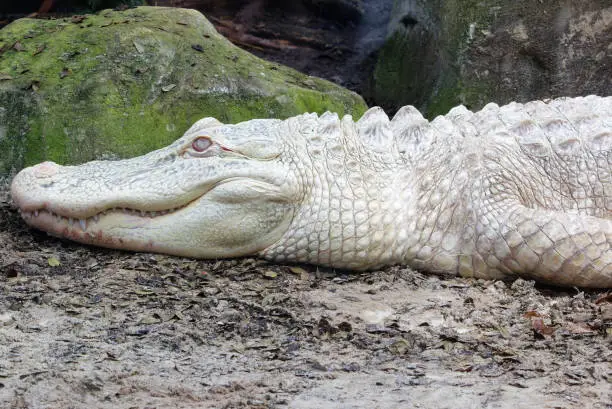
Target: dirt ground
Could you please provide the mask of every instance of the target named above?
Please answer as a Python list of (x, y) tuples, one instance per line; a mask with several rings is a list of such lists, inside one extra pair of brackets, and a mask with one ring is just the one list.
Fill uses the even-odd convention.
[(52, 238), (26, 227), (11, 206), (5, 183), (0, 189), (0, 408), (462, 408), (612, 408), (612, 293), (541, 287), (522, 279), (511, 283), (429, 276), (402, 267), (358, 274), (324, 270), (310, 266), (275, 265), (255, 259), (203, 261), (149, 254), (136, 254), (88, 247)]

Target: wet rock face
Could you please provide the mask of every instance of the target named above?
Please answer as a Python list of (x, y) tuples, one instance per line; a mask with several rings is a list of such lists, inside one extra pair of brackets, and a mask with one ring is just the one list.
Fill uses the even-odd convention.
[(236, 44), (263, 58), (287, 65), (307, 74), (327, 79), (357, 92), (361, 91), (373, 68), (375, 53), (385, 41), (393, 0), (302, 0), (290, 1), (268, 0), (156, 0), (156, 4), (199, 9), (206, 15), (220, 32)]
[(390, 114), (405, 104), (415, 105), (430, 117), (447, 112), (452, 107), (462, 103), (475, 111), (491, 101), (503, 104), (513, 100), (522, 101), (567, 95), (572, 96), (590, 94), (608, 95), (612, 93), (612, 50), (608, 47), (612, 40), (612, 10), (608, 0), (571, 0), (563, 2), (517, 1), (441, 0), (148, 0), (153, 5), (192, 8), (202, 11), (221, 33), (237, 45), (267, 60), (284, 64), (307, 74), (327, 79), (360, 93), (370, 105), (380, 105)]
[(336, 21), (341, 23), (358, 21), (364, 12), (363, 3), (369, 0), (297, 0), (293, 1), (273, 0), (156, 0), (156, 5), (198, 9), (212, 16), (220, 16), (229, 12), (234, 14), (238, 23), (247, 14), (256, 14), (261, 16), (263, 12), (268, 12), (272, 15), (283, 16), (292, 18), (298, 15), (303, 18), (311, 18), (315, 15), (330, 21)]
[[(608, 47), (612, 39), (612, 11), (607, 0), (572, 0), (564, 2), (456, 0), (305, 0), (286, 2), (271, 0), (180, 0), (178, 5), (199, 9), (209, 16), (219, 31), (235, 43), (264, 58), (291, 66), (303, 72), (331, 80), (362, 94), (370, 105), (380, 105), (390, 113), (407, 104), (416, 105), (430, 117), (447, 112), (452, 107), (462, 103), (475, 110), (492, 100), (501, 104), (514, 100), (523, 101), (566, 95), (573, 96), (593, 93), (604, 95), (611, 93), (612, 53)], [(175, 5), (177, 1), (157, 0)]]
[(612, 94), (612, 50), (609, 45), (612, 41), (612, 8), (607, 0), (573, 0), (565, 2), (536, 2), (528, 0), (509, 2), (499, 0), (487, 2), (474, 1), (402, 0), (395, 3), (388, 40), (380, 51), (369, 88), (363, 93), (366, 99), (375, 101), (391, 112), (406, 104), (413, 104), (425, 111), (430, 117), (447, 112), (449, 108), (461, 103), (476, 110), (492, 100), (500, 104), (514, 100), (523, 101), (566, 95), (571, 96), (591, 94), (608, 95)]
[(194, 121), (211, 115), (228, 124), (263, 117), (285, 118), (305, 112), (334, 111), (359, 117), (366, 107), (361, 97), (332, 83), (302, 74), (281, 65), (262, 60), (233, 45), (218, 33), (200, 12), (185, 9), (141, 7), (124, 11), (105, 10), (97, 14), (52, 20), (20, 19), (0, 30), (0, 176), (45, 160), (52, 160), (62, 164), (80, 163), (94, 159), (136, 156), (167, 145), (179, 137)]

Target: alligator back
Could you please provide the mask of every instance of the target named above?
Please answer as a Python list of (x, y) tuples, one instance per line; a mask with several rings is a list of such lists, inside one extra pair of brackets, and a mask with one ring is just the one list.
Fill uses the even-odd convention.
[[(545, 102), (513, 103), (501, 107), (491, 103), (475, 114), (461, 106), (428, 123), (413, 107), (404, 107), (391, 122), (398, 150), (414, 167), (413, 178), (419, 180), (417, 215), (430, 214), (427, 221), (420, 224), (429, 238), (408, 252), (408, 257), (416, 267), (441, 271), (455, 270), (459, 274), (486, 277), (525, 276), (556, 284), (581, 285), (591, 282), (612, 284), (612, 129), (612, 97), (589, 96), (582, 98), (562, 98)], [(443, 247), (445, 241), (456, 245)], [(422, 248), (431, 249), (422, 255)], [(439, 217), (451, 213), (452, 217)]]

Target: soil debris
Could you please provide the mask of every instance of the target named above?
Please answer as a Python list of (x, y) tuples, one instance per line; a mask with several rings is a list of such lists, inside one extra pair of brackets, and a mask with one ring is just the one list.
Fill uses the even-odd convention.
[(191, 408), (386, 408), (409, 407), (446, 408), (468, 407), (527, 408), (612, 408), (612, 368), (610, 292), (540, 287), (520, 279), (512, 283), (428, 276), (400, 266), (367, 273), (337, 272), (312, 266), (276, 265), (252, 258), (208, 261), (95, 248), (53, 238), (25, 226), (11, 205), (6, 182), (0, 188), (0, 407)]

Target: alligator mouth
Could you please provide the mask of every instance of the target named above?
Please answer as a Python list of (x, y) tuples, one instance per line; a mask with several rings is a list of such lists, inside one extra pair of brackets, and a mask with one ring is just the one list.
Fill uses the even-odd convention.
[(85, 218), (80, 218), (62, 215), (54, 212), (48, 209), (42, 208), (32, 211), (25, 211), (19, 208), (19, 213), (24, 220), (30, 224), (36, 225), (37, 218), (46, 219), (53, 218), (58, 226), (65, 226), (79, 228), (84, 232), (87, 232), (88, 228), (97, 225), (102, 217), (110, 215), (127, 215), (139, 217), (145, 219), (153, 219), (177, 212), (187, 207), (190, 203), (167, 210), (151, 211), (139, 210), (130, 208), (118, 207), (109, 208), (92, 216)]
[(154, 229), (161, 224), (172, 223), (167, 218), (173, 214), (184, 210), (201, 198), (196, 199), (180, 206), (165, 210), (149, 211), (123, 207), (114, 207), (85, 218), (72, 217), (57, 213), (47, 208), (41, 208), (31, 211), (19, 209), (21, 216), (28, 225), (44, 231), (51, 236), (109, 248), (140, 251), (156, 251), (160, 244), (156, 235), (147, 235), (143, 230)]
[[(182, 191), (173, 196), (168, 195), (151, 197), (134, 195), (132, 200), (125, 198), (127, 194), (104, 201), (94, 196), (80, 201), (65, 200), (60, 193), (46, 195), (44, 190), (39, 192), (13, 185), (13, 200), (25, 223), (52, 236), (91, 245), (122, 250), (152, 252), (192, 257), (217, 257), (223, 255), (246, 254), (263, 248), (262, 242), (268, 243), (268, 236), (260, 238), (259, 223), (250, 222), (257, 217), (246, 213), (242, 204), (252, 201), (266, 205), (259, 213), (272, 214), (285, 229), (288, 220), (284, 212), (279, 214), (277, 201), (267, 198), (273, 194), (279, 195), (278, 201), (284, 200), (280, 190), (273, 185), (263, 182), (248, 182), (245, 189), (240, 182), (246, 178), (236, 177), (212, 182), (187, 192)], [(245, 228), (249, 228), (255, 240), (251, 241), (244, 239), (237, 246), (232, 238), (241, 236)], [(278, 234), (279, 229), (269, 233)], [(271, 192), (268, 196), (260, 192)]]

